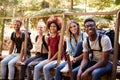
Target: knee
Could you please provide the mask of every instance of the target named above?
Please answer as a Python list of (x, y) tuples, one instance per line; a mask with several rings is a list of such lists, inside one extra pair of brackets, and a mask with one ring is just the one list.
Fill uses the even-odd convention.
[(99, 76), (100, 75), (98, 71), (96, 70), (95, 69), (92, 73), (92, 77), (97, 76)]
[(7, 65), (7, 62), (3, 60), (1, 61), (1, 65)]
[(14, 66), (14, 63), (10, 62), (8, 63), (8, 67)]
[(43, 71), (48, 71), (49, 69), (49, 68), (46, 64), (43, 68)]
[(39, 66), (35, 66), (34, 69), (36, 71), (40, 70), (39, 69)]
[(58, 66), (57, 68), (56, 66), (56, 71), (59, 72), (60, 72), (60, 71), (62, 68)]

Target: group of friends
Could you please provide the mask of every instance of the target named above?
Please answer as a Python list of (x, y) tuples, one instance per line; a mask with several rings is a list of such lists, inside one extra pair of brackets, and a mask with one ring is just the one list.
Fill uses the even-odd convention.
[[(35, 43), (35, 56), (30, 57), (25, 59), (24, 55), (25, 35), (20, 29), (22, 24), (22, 21), (18, 19), (15, 19), (13, 23), (14, 23), (14, 30), (15, 30), (11, 35), (11, 43), (9, 51), (9, 55), (2, 60), (1, 61), (1, 71), (2, 77), (1, 75), (1, 80), (6, 80), (7, 78), (10, 80), (14, 80), (15, 70), (15, 65), (17, 64), (21, 64), (20, 69), (19, 80), (24, 80), (25, 78), (26, 73), (27, 75), (27, 79), (30, 80), (38, 80), (42, 77), (40, 77), (41, 73), (40, 71), (41, 69), (43, 70), (44, 78), (46, 80), (51, 80), (50, 71), (52, 68), (56, 68), (55, 74), (54, 76), (54, 80), (62, 80), (62, 73), (60, 72), (65, 72), (69, 71), (68, 66), (66, 59), (66, 54), (69, 54), (73, 70), (72, 69), (74, 80), (87, 80), (89, 74), (90, 76), (91, 74), (92, 80), (101, 80), (101, 77), (106, 74), (111, 72), (112, 68), (112, 64), (110, 58), (110, 52), (112, 48), (112, 46), (109, 37), (105, 35), (102, 35), (101, 40), (102, 51), (99, 51), (100, 47), (99, 46), (99, 41), (98, 39), (100, 34), (97, 31), (96, 22), (91, 18), (86, 18), (84, 22), (84, 26), (85, 32), (81, 30), (79, 23), (74, 20), (72, 20), (68, 21), (68, 23), (66, 27), (66, 36), (65, 43), (63, 43), (63, 47), (65, 47), (62, 52), (61, 61), (59, 65), (57, 65), (57, 58), (59, 46), (60, 36), (61, 36), (60, 31), (60, 30), (62, 26), (62, 19), (58, 17), (52, 16), (50, 17), (49, 17), (46, 23), (46, 24), (42, 21), (38, 21), (37, 27), (38, 35), (36, 38)], [(46, 34), (43, 33), (46, 31), (46, 27), (50, 31)], [(8, 73), (7, 72), (7, 66), (8, 68)], [(7, 77), (7, 73), (9, 77)], [(87, 42), (87, 37), (88, 39), (88, 41)], [(89, 40), (89, 46), (88, 43)]]

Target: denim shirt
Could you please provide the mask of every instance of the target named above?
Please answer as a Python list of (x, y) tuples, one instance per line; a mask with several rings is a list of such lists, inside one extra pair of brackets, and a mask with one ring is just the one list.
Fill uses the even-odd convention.
[(74, 53), (76, 49), (77, 45), (81, 40), (82, 42), (84, 38), (85, 39), (87, 35), (86, 33), (82, 32), (79, 34), (78, 41), (79, 42), (76, 42), (74, 36), (72, 34), (69, 40), (69, 38), (66, 39), (66, 46), (67, 44), (66, 52), (68, 52), (72, 53), (73, 57), (74, 55)]

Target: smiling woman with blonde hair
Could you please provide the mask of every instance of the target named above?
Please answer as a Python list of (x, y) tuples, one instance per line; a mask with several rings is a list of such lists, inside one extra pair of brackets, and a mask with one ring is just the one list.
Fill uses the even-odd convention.
[[(85, 40), (86, 34), (85, 36), (84, 32), (82, 32), (78, 23), (79, 22), (77, 22), (74, 20), (70, 20), (67, 25), (66, 36), (66, 50), (67, 54), (69, 54), (71, 58), (71, 60), (73, 64), (72, 67), (73, 65), (73, 69), (77, 67), (78, 65), (79, 67), (80, 61), (82, 58), (82, 42), (84, 38)], [(68, 72), (69, 71), (67, 61), (64, 62), (57, 66), (55, 76), (55, 80), (62, 80), (62, 77), (61, 72)], [(74, 70), (73, 72), (75, 76), (77, 73), (74, 73)], [(78, 57), (79, 56), (81, 57)]]
[(24, 80), (25, 74), (26, 69), (28, 68), (28, 77), (27, 75), (28, 79), (28, 80), (32, 80), (33, 74), (32, 75), (32, 70), (33, 70), (35, 65), (39, 63), (39, 62), (48, 58), (48, 48), (46, 38), (44, 34), (43, 33), (45, 32), (46, 28), (46, 24), (42, 21), (40, 20), (37, 25), (37, 27), (38, 35), (36, 36), (35, 43), (35, 51), (36, 53), (34, 54), (36, 55), (30, 58), (23, 62), (25, 63), (22, 65), (21, 66), (20, 80)]

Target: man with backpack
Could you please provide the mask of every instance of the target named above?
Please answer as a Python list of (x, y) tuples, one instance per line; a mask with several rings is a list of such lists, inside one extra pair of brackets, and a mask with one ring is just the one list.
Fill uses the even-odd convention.
[[(112, 68), (112, 64), (110, 58), (110, 56), (112, 48), (111, 42), (108, 36), (104, 35), (99, 35), (101, 34), (97, 33), (96, 28), (96, 24), (94, 20), (90, 18), (89, 18), (85, 20), (84, 23), (85, 30), (88, 35), (88, 37), (85, 41), (84, 39), (83, 46), (83, 59), (80, 66), (77, 76), (77, 80), (87, 80), (89, 74), (90, 75), (91, 73), (92, 79), (93, 80), (100, 80), (103, 75), (108, 73), (111, 72)], [(100, 41), (102, 49), (103, 50), (99, 50), (101, 49), (99, 45), (99, 39), (97, 38), (101, 37), (101, 43)]]
[(14, 79), (15, 69), (15, 65), (16, 63), (19, 59), (20, 55), (23, 51), (22, 48), (23, 50), (22, 45), (24, 45), (24, 42), (25, 36), (20, 30), (22, 23), (22, 21), (18, 19), (15, 19), (14, 22), (14, 30), (16, 31), (12, 32), (11, 37), (11, 43), (9, 51), (9, 55), (2, 60), (1, 63), (1, 71), (2, 77), (1, 75), (2, 79), (2, 80), (6, 80), (7, 78), (7, 66), (8, 68), (8, 78), (9, 80), (13, 80)]

